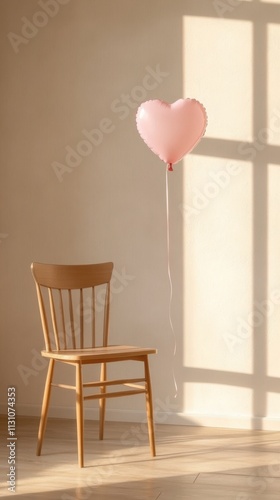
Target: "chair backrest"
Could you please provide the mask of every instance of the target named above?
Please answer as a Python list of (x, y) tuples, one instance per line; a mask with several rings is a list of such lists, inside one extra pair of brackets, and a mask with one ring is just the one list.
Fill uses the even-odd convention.
[(54, 350), (80, 349), (89, 347), (106, 346), (108, 341), (110, 294), (110, 284), (113, 268), (112, 262), (98, 264), (80, 265), (63, 265), (36, 263), (32, 263), (31, 268), (36, 285), (39, 307), (47, 352)]

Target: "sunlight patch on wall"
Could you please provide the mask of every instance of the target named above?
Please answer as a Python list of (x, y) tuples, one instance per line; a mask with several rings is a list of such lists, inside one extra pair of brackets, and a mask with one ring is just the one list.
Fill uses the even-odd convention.
[(252, 373), (252, 196), (252, 166), (250, 162), (202, 156), (192, 154), (185, 158), (183, 187), (184, 199), (181, 209), (183, 220), (184, 262), (184, 366)]
[(267, 245), (268, 259), (268, 296), (262, 306), (263, 310), (267, 310), (267, 326), (268, 348), (268, 375), (271, 376), (279, 377), (279, 336), (280, 314), (280, 274), (279, 267), (280, 245), (280, 202), (279, 198), (280, 178), (280, 165), (273, 165), (271, 163), (268, 167), (269, 176), (268, 177), (268, 198), (269, 202), (268, 211), (268, 241)]
[(209, 121), (205, 137), (248, 141), (252, 139), (252, 22), (245, 21), (211, 18), (183, 16), (183, 62), (184, 84), (184, 98), (190, 97), (195, 98), (203, 103), (207, 110)]
[(267, 54), (268, 62), (268, 94), (267, 127), (268, 143), (274, 145), (280, 145), (280, 94), (279, 90), (280, 72), (279, 59), (280, 61), (280, 28), (279, 24), (270, 24), (268, 27), (268, 50)]
[[(279, 418), (280, 397), (279, 393), (272, 392), (268, 392), (267, 395), (267, 414), (268, 414), (270, 418), (274, 418), (278, 420)], [(277, 427), (278, 431), (279, 427)]]
[[(238, 416), (239, 418), (251, 416), (252, 396), (252, 389), (244, 387), (225, 386), (223, 383), (223, 375), (221, 375), (221, 384), (203, 383), (185, 384), (184, 389), (184, 399), (186, 402), (186, 410), (189, 419), (192, 415), (192, 408), (195, 408), (195, 414), (197, 415), (205, 413), (205, 407), (204, 403), (207, 399), (207, 414), (211, 419), (215, 416), (219, 417)], [(195, 416), (194, 418), (194, 425), (195, 423)]]

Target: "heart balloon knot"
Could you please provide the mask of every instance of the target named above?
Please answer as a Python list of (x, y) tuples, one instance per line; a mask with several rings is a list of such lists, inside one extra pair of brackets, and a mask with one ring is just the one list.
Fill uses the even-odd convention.
[(167, 166), (168, 171), (173, 171), (172, 163), (168, 163)]

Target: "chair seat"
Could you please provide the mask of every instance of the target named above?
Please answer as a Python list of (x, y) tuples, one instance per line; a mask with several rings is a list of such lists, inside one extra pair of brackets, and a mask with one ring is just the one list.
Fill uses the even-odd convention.
[(44, 350), (40, 352), (44, 357), (64, 361), (82, 361), (87, 362), (87, 361), (99, 363), (107, 359), (114, 360), (114, 359), (118, 360), (122, 358), (127, 359), (144, 356), (157, 353), (157, 349), (153, 348), (145, 348), (133, 346), (119, 345), (111, 345), (107, 347), (102, 347), (78, 349), (58, 350), (54, 350), (50, 352)]

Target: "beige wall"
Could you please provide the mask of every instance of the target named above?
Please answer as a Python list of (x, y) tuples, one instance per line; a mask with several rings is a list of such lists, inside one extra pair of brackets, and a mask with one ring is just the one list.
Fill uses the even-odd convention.
[[(1, 402), (4, 413), (6, 386), (17, 386), (17, 412), (38, 415), (46, 370), (38, 355), (42, 346), (42, 337), (30, 267), (32, 260), (64, 263), (114, 261), (116, 290), (112, 302), (112, 339), (119, 333), (121, 341), (156, 346), (160, 353), (151, 360), (157, 421), (247, 427), (280, 428), (279, 339), (280, 308), (279, 225), (279, 169), (280, 121), (279, 72), (280, 4), (254, 1), (234, 2), (163, 0), (4, 0), (0, 3), (1, 55), (1, 211), (0, 215), (1, 317)], [(142, 142), (135, 128), (135, 113), (141, 101), (157, 98), (171, 102), (182, 97), (193, 97), (205, 104), (209, 119), (206, 136), (194, 152), (177, 165), (169, 178), (170, 202), (170, 260), (173, 290), (171, 313), (174, 335), (169, 320), (170, 289), (167, 271), (165, 184), (165, 166)], [(142, 398), (109, 401), (108, 416), (113, 419), (142, 420)], [(72, 395), (53, 394), (52, 415), (72, 415)], [(177, 350), (173, 356), (175, 337)]]

